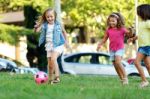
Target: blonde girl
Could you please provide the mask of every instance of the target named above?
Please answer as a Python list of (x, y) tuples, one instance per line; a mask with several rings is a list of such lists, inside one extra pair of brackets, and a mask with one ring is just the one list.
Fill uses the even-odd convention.
[(68, 44), (66, 38), (66, 32), (65, 30), (61, 25), (56, 19), (56, 13), (52, 8), (48, 8), (48, 9), (44, 11), (44, 12), (37, 22), (35, 26), (35, 32), (41, 32), (41, 34), (39, 40), (39, 46), (42, 46), (40, 45), (45, 44), (45, 49), (47, 52), (48, 67), (49, 81), (50, 84), (56, 83), (60, 82), (59, 70), (58, 66), (57, 59), (61, 53), (62, 53), (64, 48), (64, 44)]

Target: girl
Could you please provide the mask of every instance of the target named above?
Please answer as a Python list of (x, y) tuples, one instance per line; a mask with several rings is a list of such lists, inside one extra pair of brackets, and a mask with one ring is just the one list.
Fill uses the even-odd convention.
[[(140, 83), (140, 87), (145, 87), (149, 85), (149, 83), (146, 78), (144, 74), (143, 69), (140, 63), (141, 63), (142, 60), (144, 60), (144, 62), (147, 68), (149, 75), (150, 73), (150, 5), (148, 4), (143, 4), (137, 7), (137, 14), (139, 17), (138, 28), (138, 42), (139, 46), (137, 54), (135, 61), (135, 63), (134, 61), (136, 67), (139, 72), (140, 75), (142, 79), (142, 82)], [(130, 41), (135, 40), (137, 37), (132, 37), (134, 38), (130, 38)]]
[(129, 32), (124, 26), (124, 21), (122, 16), (120, 15), (122, 14), (117, 13), (113, 13), (110, 15), (109, 16), (107, 20), (107, 25), (108, 27), (101, 42), (99, 42), (97, 49), (98, 51), (100, 48), (107, 40), (109, 37), (110, 42), (109, 46), (110, 54), (111, 57), (110, 58), (112, 61), (116, 71), (118, 75), (121, 80), (123, 85), (124, 85), (128, 84), (128, 80), (124, 67), (123, 67), (121, 62), (123, 54), (124, 54), (124, 40), (125, 34), (128, 34), (129, 37)]
[[(41, 31), (41, 34), (39, 40), (39, 46), (44, 43), (45, 44), (45, 48), (47, 52), (48, 66), (49, 82), (51, 84), (60, 82), (59, 71), (57, 60), (57, 59), (62, 52), (63, 52), (65, 42), (67, 44), (68, 44), (66, 40), (66, 34), (65, 30), (56, 19), (56, 12), (52, 9), (50, 8), (46, 10), (36, 23), (35, 28), (35, 32), (37, 32)], [(53, 77), (54, 75), (54, 79)]]

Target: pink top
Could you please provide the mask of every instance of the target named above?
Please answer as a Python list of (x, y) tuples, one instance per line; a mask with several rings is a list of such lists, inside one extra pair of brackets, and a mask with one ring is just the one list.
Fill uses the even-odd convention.
[(124, 47), (124, 38), (126, 31), (126, 30), (124, 27), (119, 29), (115, 28), (110, 28), (106, 30), (106, 32), (110, 41), (109, 48), (111, 51), (116, 51), (120, 49), (123, 49)]

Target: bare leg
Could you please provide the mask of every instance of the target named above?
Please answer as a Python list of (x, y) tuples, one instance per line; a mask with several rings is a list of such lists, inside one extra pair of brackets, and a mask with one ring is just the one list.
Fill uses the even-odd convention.
[(150, 76), (150, 56), (146, 56), (144, 59), (144, 62), (148, 71), (148, 72)]
[(51, 82), (53, 78), (54, 68), (54, 67), (52, 63), (51, 57), (49, 57), (48, 60), (48, 71), (49, 79)]
[(141, 77), (142, 81), (147, 81), (147, 80), (144, 73), (143, 69), (140, 62), (142, 61), (142, 59), (146, 56), (144, 55), (143, 54), (138, 52), (137, 55), (136, 59), (135, 59), (134, 63)]
[(115, 63), (121, 76), (122, 81), (123, 79), (123, 84), (128, 84), (128, 80), (124, 67), (123, 67), (121, 62), (122, 58), (121, 56), (115, 56)]
[(53, 52), (51, 56), (52, 56), (52, 61), (54, 68), (55, 75), (55, 79), (58, 78), (59, 80), (59, 67), (57, 61), (57, 59), (60, 54), (57, 52)]
[(114, 63), (116, 62), (113, 62), (113, 64), (118, 75), (122, 82), (123, 79), (123, 76), (119, 70), (118, 66)]

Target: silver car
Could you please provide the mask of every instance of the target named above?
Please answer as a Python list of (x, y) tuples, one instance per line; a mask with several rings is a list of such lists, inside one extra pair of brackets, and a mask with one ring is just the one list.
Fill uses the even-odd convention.
[(2, 58), (0, 58), (0, 71), (7, 72), (16, 72), (17, 67), (16, 63), (10, 60)]
[(18, 69), (16, 71), (17, 74), (32, 74), (35, 75), (38, 71), (39, 73), (39, 69), (37, 68), (24, 67), (18, 67)]
[[(93, 74), (110, 75), (117, 75), (117, 74), (113, 65), (110, 59), (110, 55), (108, 53), (96, 52), (83, 52), (81, 53), (74, 53), (69, 55), (63, 56), (62, 57), (62, 67), (64, 72), (70, 74), (76, 75), (77, 74)], [(122, 63), (125, 68), (127, 75), (134, 76), (139, 76), (139, 74), (137, 70), (134, 65), (131, 65), (126, 62), (127, 61), (122, 61)], [(147, 71), (145, 67), (144, 68), (143, 66), (144, 70), (145, 73), (147, 78), (149, 76)]]

